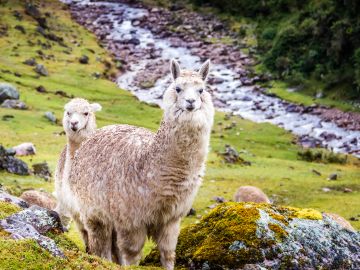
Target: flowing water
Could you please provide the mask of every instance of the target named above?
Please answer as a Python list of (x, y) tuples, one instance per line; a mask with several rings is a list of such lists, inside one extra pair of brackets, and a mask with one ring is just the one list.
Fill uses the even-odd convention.
[[(255, 91), (255, 85), (249, 86), (244, 86), (236, 73), (230, 68), (224, 65), (212, 64), (211, 77), (219, 79), (213, 94), (214, 99), (222, 101), (223, 106), (219, 110), (226, 111), (258, 123), (268, 122), (281, 127), (297, 135), (315, 139), (325, 147), (335, 152), (350, 153), (360, 157), (360, 132), (347, 130), (339, 127), (333, 123), (324, 121), (318, 116), (305, 113), (290, 112), (288, 103), (276, 97), (268, 96), (259, 91)], [(115, 41), (128, 40), (134, 38), (141, 42), (136, 46), (138, 51), (152, 49), (159, 52), (158, 58), (163, 60), (178, 59), (184, 68), (192, 68), (201, 66), (200, 58), (192, 53), (185, 47), (174, 47), (169, 39), (158, 39), (150, 30), (136, 26), (131, 22), (149, 14), (147, 9), (131, 7), (125, 4), (119, 3), (79, 1), (63, 1), (77, 5), (103, 5), (111, 7), (110, 12), (99, 16), (92, 24), (96, 25), (101, 20), (110, 20), (112, 24), (111, 30), (105, 39)], [(151, 60), (146, 57), (141, 57), (130, 63), (130, 69), (117, 79), (117, 83), (120, 87), (131, 91), (139, 100), (161, 106), (162, 95), (170, 80), (169, 75), (157, 80), (154, 85), (147, 89), (140, 88), (136, 82), (137, 73), (144, 71)], [(324, 134), (332, 134), (325, 141)], [(118, 19), (121, 13), (121, 20)]]

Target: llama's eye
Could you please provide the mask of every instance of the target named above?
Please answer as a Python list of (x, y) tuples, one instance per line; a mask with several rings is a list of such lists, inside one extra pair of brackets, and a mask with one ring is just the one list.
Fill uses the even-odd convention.
[(72, 114), (69, 112), (67, 112), (67, 115), (70, 116)]
[(198, 90), (200, 94), (203, 93), (203, 89), (202, 88)]
[(180, 93), (181, 92), (181, 88), (180, 87), (176, 87), (175, 89), (177, 93)]
[(85, 116), (89, 116), (87, 115), (90, 113), (86, 112), (84, 114)]

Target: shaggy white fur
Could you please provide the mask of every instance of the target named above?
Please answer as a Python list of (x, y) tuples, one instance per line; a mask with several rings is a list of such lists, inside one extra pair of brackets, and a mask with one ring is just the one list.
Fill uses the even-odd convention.
[(57, 199), (57, 205), (54, 210), (58, 212), (60, 216), (64, 226), (68, 226), (71, 216), (70, 211), (73, 207), (73, 196), (68, 184), (68, 176), (74, 154), (84, 140), (96, 131), (96, 125), (95, 112), (101, 110), (101, 106), (99, 104), (95, 103), (90, 104), (87, 100), (79, 98), (74, 98), (64, 106), (63, 127), (67, 137), (67, 144), (64, 148), (60, 156), (55, 173), (55, 195)]
[(88, 234), (88, 247), (90, 252), (108, 259), (113, 259), (124, 265), (135, 264), (139, 261), (146, 236), (152, 237), (160, 250), (162, 265), (167, 269), (174, 269), (175, 251), (181, 218), (188, 213), (201, 182), (204, 171), (214, 113), (214, 110), (210, 94), (206, 91), (206, 83), (210, 62), (206, 62), (198, 72), (182, 70), (174, 59), (171, 64), (173, 81), (164, 94), (164, 113), (163, 120), (156, 134), (146, 129), (125, 125), (114, 125), (100, 129), (82, 144), (75, 155), (71, 170), (69, 181), (81, 210), (80, 219)]

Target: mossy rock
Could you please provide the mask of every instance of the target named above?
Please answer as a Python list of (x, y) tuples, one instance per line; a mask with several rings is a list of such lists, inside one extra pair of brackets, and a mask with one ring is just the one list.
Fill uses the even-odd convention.
[(3, 219), (11, 215), (20, 211), (21, 209), (20, 207), (14, 204), (8, 202), (2, 201), (0, 201), (0, 219)]
[[(333, 220), (312, 209), (301, 209), (290, 207), (275, 206), (270, 204), (236, 203), (229, 202), (219, 205), (197, 224), (188, 226), (182, 229), (178, 241), (176, 252), (177, 259), (176, 264), (178, 268), (213, 269), (239, 269), (250, 265), (256, 269), (263, 267), (267, 269), (358, 269), (360, 265), (360, 234), (349, 231), (341, 227)], [(143, 260), (142, 265), (159, 265), (159, 252), (155, 249)]]

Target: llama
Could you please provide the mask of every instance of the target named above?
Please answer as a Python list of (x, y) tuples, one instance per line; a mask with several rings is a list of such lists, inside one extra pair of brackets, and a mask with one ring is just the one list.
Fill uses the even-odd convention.
[(265, 203), (270, 203), (270, 201), (266, 194), (260, 189), (254, 186), (241, 186), (237, 191), (234, 197), (234, 201), (239, 202), (246, 202)]
[(71, 203), (72, 201), (70, 189), (68, 187), (67, 181), (68, 175), (75, 152), (83, 141), (91, 135), (96, 129), (96, 125), (95, 112), (101, 110), (101, 106), (99, 104), (95, 103), (90, 104), (87, 100), (79, 98), (74, 98), (64, 106), (63, 127), (67, 137), (67, 142), (60, 156), (55, 173), (55, 195), (57, 199), (57, 204), (55, 209), (59, 214), (62, 222), (65, 227), (69, 226)]
[(80, 210), (80, 218), (88, 234), (89, 252), (111, 260), (113, 255), (115, 261), (123, 265), (137, 264), (141, 256), (141, 251), (147, 236), (151, 237), (156, 242), (160, 252), (162, 265), (167, 269), (174, 269), (175, 253), (181, 218), (188, 213), (202, 180), (204, 172), (214, 114), (214, 109), (210, 95), (205, 89), (211, 61), (206, 61), (198, 72), (185, 70), (181, 70), (177, 61), (171, 60), (172, 83), (164, 93), (163, 104), (164, 113), (162, 123), (155, 134), (147, 129), (125, 125), (112, 125), (100, 129), (80, 146), (74, 158), (69, 180)]

